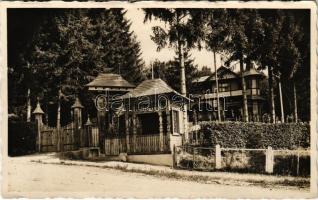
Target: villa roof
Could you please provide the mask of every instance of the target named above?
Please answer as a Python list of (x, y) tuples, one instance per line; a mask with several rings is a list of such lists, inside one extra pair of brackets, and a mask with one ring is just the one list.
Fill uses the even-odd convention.
[(121, 75), (117, 74), (109, 73), (103, 73), (101, 74), (100, 74), (92, 81), (85, 86), (90, 87), (99, 87), (116, 88), (134, 88), (135, 86), (124, 79)]
[(149, 96), (153, 95), (162, 94), (174, 93), (183, 97), (185, 98), (187, 97), (185, 97), (173, 89), (165, 82), (161, 79), (160, 78), (156, 79), (152, 79), (146, 80), (144, 81), (131, 91), (120, 97), (123, 98), (134, 98), (144, 96)]
[[(226, 67), (222, 66), (217, 69), (218, 78), (221, 79), (228, 79), (237, 78), (239, 77), (237, 73), (234, 72), (230, 69)], [(211, 75), (207, 76), (203, 76), (195, 78), (192, 82), (193, 83), (200, 83), (208, 81), (214, 81), (215, 79), (215, 73), (214, 71)]]
[[(236, 73), (230, 69), (226, 67), (222, 66), (217, 69), (217, 73), (218, 79), (228, 79), (237, 78), (239, 77), (237, 73)], [(214, 73), (210, 76), (209, 80), (215, 80), (215, 72), (212, 72)]]
[[(217, 69), (218, 77), (219, 81), (221, 79), (226, 79), (239, 78), (241, 75), (241, 73), (237, 73), (226, 67), (222, 66)], [(204, 76), (195, 78), (192, 82), (193, 83), (200, 83), (208, 81), (214, 81), (215, 79), (215, 72), (213, 72), (212, 75), (208, 76)], [(264, 76), (266, 75), (258, 70), (257, 71), (254, 67), (249, 70), (244, 72), (243, 74), (244, 78), (246, 76)]]

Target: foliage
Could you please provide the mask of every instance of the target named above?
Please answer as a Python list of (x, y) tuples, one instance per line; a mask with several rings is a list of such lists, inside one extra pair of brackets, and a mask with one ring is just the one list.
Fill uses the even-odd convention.
[[(154, 78), (160, 78), (164, 80), (167, 84), (177, 91), (180, 91), (180, 75), (179, 77), (180, 71), (180, 67), (176, 67), (180, 65), (179, 59), (176, 57), (172, 60), (166, 62), (162, 62), (158, 60), (156, 60), (152, 63), (151, 64), (154, 71)], [(186, 86), (188, 89), (188, 91), (191, 91), (191, 87), (192, 85), (191, 83), (194, 78), (198, 76), (198, 66), (194, 64), (194, 60), (187, 50), (184, 54), (185, 71), (186, 81)], [(149, 70), (147, 73), (149, 78), (151, 78), (151, 66)]]
[(19, 120), (15, 120), (9, 119), (8, 124), (8, 155), (11, 156), (17, 156), (30, 154), (35, 152), (36, 150), (36, 145), (37, 131), (36, 124), (34, 123), (26, 122)]
[(150, 8), (148, 9), (144, 9), (145, 15), (144, 22), (152, 21), (153, 19), (162, 21), (168, 25), (168, 29), (160, 26), (155, 26), (151, 29), (153, 29), (153, 34), (151, 38), (157, 45), (158, 51), (166, 47), (173, 48), (178, 52), (178, 47), (180, 40), (185, 46), (185, 48), (189, 49), (199, 45), (200, 37), (197, 33), (201, 33), (194, 24), (197, 21), (191, 17), (192, 13), (196, 12), (200, 9), (188, 9), (178, 8), (174, 9), (158, 8)]
[(275, 149), (295, 149), (299, 147), (308, 148), (310, 144), (310, 127), (308, 123), (285, 123), (281, 124), (263, 123), (254, 123), (232, 122), (203, 122), (201, 125), (201, 129), (199, 133), (204, 139), (203, 145), (208, 146), (214, 146), (218, 143), (221, 147), (238, 148), (267, 148), (269, 145)]
[[(309, 40), (310, 34), (310, 28), (309, 12), (302, 10), (260, 10), (259, 13), (263, 21), (264, 36), (261, 44), (262, 48), (259, 54), (258, 64), (262, 68), (272, 68), (274, 74), (281, 74), (283, 91), (284, 109), (285, 113), (290, 114), (295, 112), (293, 104), (294, 99), (293, 92), (294, 83), (297, 89), (297, 100), (302, 103), (297, 104), (305, 106), (299, 106), (298, 111), (301, 119), (309, 121), (310, 117), (310, 99), (309, 91), (303, 89), (305, 84), (309, 88), (310, 69), (309, 58), (310, 44)], [(275, 108), (281, 108), (277, 98)]]
[(213, 74), (211, 70), (211, 69), (206, 66), (203, 66), (199, 71), (198, 69), (197, 76), (198, 77), (207, 76), (211, 76)]
[(153, 18), (157, 20), (163, 21), (168, 27), (155, 26), (152, 28), (153, 32), (151, 38), (157, 45), (157, 50), (160, 51), (161, 49), (166, 47), (174, 49), (178, 57), (178, 61), (172, 64), (177, 64), (178, 62), (179, 69), (174, 69), (175, 73), (179, 71), (179, 76), (180, 84), (178, 91), (184, 95), (187, 93), (187, 85), (189, 85), (189, 80), (187, 81), (186, 65), (184, 57), (186, 56), (184, 52), (186, 52), (195, 47), (201, 47), (200, 42), (202, 35), (199, 27), (195, 25), (197, 21), (195, 18), (192, 18), (192, 13), (198, 12), (200, 9), (184, 9), (178, 8), (172, 9), (154, 8), (149, 9), (144, 9), (145, 15), (144, 22), (151, 21)]
[[(139, 44), (136, 40), (134, 33), (130, 30), (130, 22), (124, 18), (125, 11), (121, 9), (59, 9), (55, 10), (50, 10), (49, 14), (45, 15), (36, 30), (28, 44), (26, 49), (20, 52), (22, 62), (19, 64), (29, 66), (29, 73), (24, 73), (15, 69), (21, 66), (11, 66), (13, 69), (12, 74), (9, 78), (10, 86), (14, 87), (21, 95), (27, 93), (22, 83), (33, 81), (30, 85), (33, 98), (40, 95), (46, 105), (50, 101), (57, 102), (58, 90), (61, 89), (65, 99), (68, 101), (74, 101), (75, 94), (79, 94), (86, 97), (81, 99), (90, 100), (84, 92), (84, 86), (101, 72), (106, 71), (106, 67), (115, 73), (119, 73), (125, 77), (129, 81), (137, 83), (144, 79), (142, 71), (144, 63), (140, 57), (141, 53)], [(15, 83), (15, 80), (19, 78), (25, 80)], [(26, 77), (24, 74), (30, 74)]]
[[(196, 19), (196, 23), (193, 24), (199, 32), (201, 42), (204, 41), (206, 49), (218, 52), (222, 52), (228, 54), (226, 65), (230, 65), (234, 61), (239, 60), (241, 72), (251, 67), (253, 61), (260, 69), (270, 69), (269, 76), (269, 90), (268, 94), (272, 109), (271, 113), (274, 119), (274, 108), (279, 109), (280, 105), (277, 97), (274, 102), (274, 92), (277, 86), (275, 83), (276, 75), (282, 73), (282, 83), (285, 90), (292, 92), (284, 92), (284, 104), (287, 104), (285, 111), (288, 115), (294, 113), (293, 98), (287, 94), (293, 94), (293, 86), (290, 81), (294, 82), (297, 88), (297, 92), (302, 93), (297, 98), (298, 101), (304, 103), (306, 107), (299, 107), (299, 112), (302, 119), (308, 120), (310, 112), (309, 93), (300, 86), (304, 83), (309, 87), (309, 48), (310, 28), (309, 12), (304, 10), (252, 9), (203, 9), (198, 12), (194, 13), (192, 17)], [(306, 100), (301, 98), (303, 93)], [(245, 69), (242, 65), (245, 64)]]

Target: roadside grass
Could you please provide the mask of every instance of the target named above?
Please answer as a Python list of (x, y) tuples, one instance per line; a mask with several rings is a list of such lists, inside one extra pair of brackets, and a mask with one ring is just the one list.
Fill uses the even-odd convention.
[[(177, 180), (189, 181), (207, 184), (216, 184), (231, 185), (235, 185), (239, 186), (246, 185), (246, 186), (251, 185), (269, 188), (278, 187), (288, 187), (302, 189), (309, 189), (310, 185), (310, 180), (301, 178), (291, 178), (291, 177), (278, 180), (275, 180), (275, 177), (269, 180), (263, 180), (247, 179), (249, 178), (243, 179), (239, 179), (219, 176), (215, 177), (211, 177), (203, 175), (189, 175), (181, 174), (177, 172), (166, 171), (162, 170), (146, 169), (141, 169), (129, 167), (128, 165), (117, 165), (109, 166), (105, 165), (101, 166), (89, 164), (90, 162), (86, 164), (78, 163), (74, 163), (61, 160), (59, 162), (51, 163), (44, 162), (40, 160), (32, 160), (35, 162), (46, 164), (55, 164), (60, 165), (58, 164), (73, 166), (79, 166), (96, 167), (101, 168), (118, 170), (124, 172), (135, 173), (147, 175), (156, 177), (172, 179)], [(268, 176), (267, 174), (263, 177)]]
[(165, 177), (171, 179), (190, 181), (209, 184), (212, 183), (220, 184), (241, 185), (257, 185), (262, 187), (285, 186), (290, 186), (300, 188), (309, 188), (310, 186), (310, 181), (301, 179), (302, 180), (295, 179), (291, 181), (291, 180), (286, 179), (278, 181), (270, 181), (249, 179), (245, 179), (244, 181), (232, 179), (231, 178), (215, 177), (204, 176), (196, 175), (185, 175), (179, 174), (176, 172), (171, 172), (155, 170), (146, 170), (138, 169), (132, 168), (134, 169), (128, 169), (127, 166), (122, 166), (118, 165), (114, 167), (104, 166), (102, 167), (105, 168), (117, 169), (121, 171), (126, 172), (138, 173), (159, 177)]

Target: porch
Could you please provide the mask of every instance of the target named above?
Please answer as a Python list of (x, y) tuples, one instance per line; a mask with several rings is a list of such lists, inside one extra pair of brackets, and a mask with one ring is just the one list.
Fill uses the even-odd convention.
[(170, 112), (168, 111), (149, 112), (141, 111), (136, 111), (132, 113), (127, 112), (119, 116), (118, 117), (116, 125), (118, 126), (118, 134), (105, 134), (105, 141), (104, 145), (105, 149), (105, 155), (119, 155), (120, 153), (135, 154), (145, 154), (143, 155), (152, 154), (158, 154), (171, 153), (170, 146)]

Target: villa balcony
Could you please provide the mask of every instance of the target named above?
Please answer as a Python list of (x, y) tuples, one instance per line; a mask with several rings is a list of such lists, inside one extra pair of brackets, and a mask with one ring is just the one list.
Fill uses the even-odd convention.
[[(242, 96), (243, 94), (242, 90), (235, 90), (231, 91), (219, 92), (219, 98), (229, 97)], [(260, 94), (260, 89), (247, 89), (246, 92), (248, 96), (259, 96)], [(202, 99), (215, 99), (217, 98), (216, 93), (210, 93), (206, 94), (198, 95)]]

